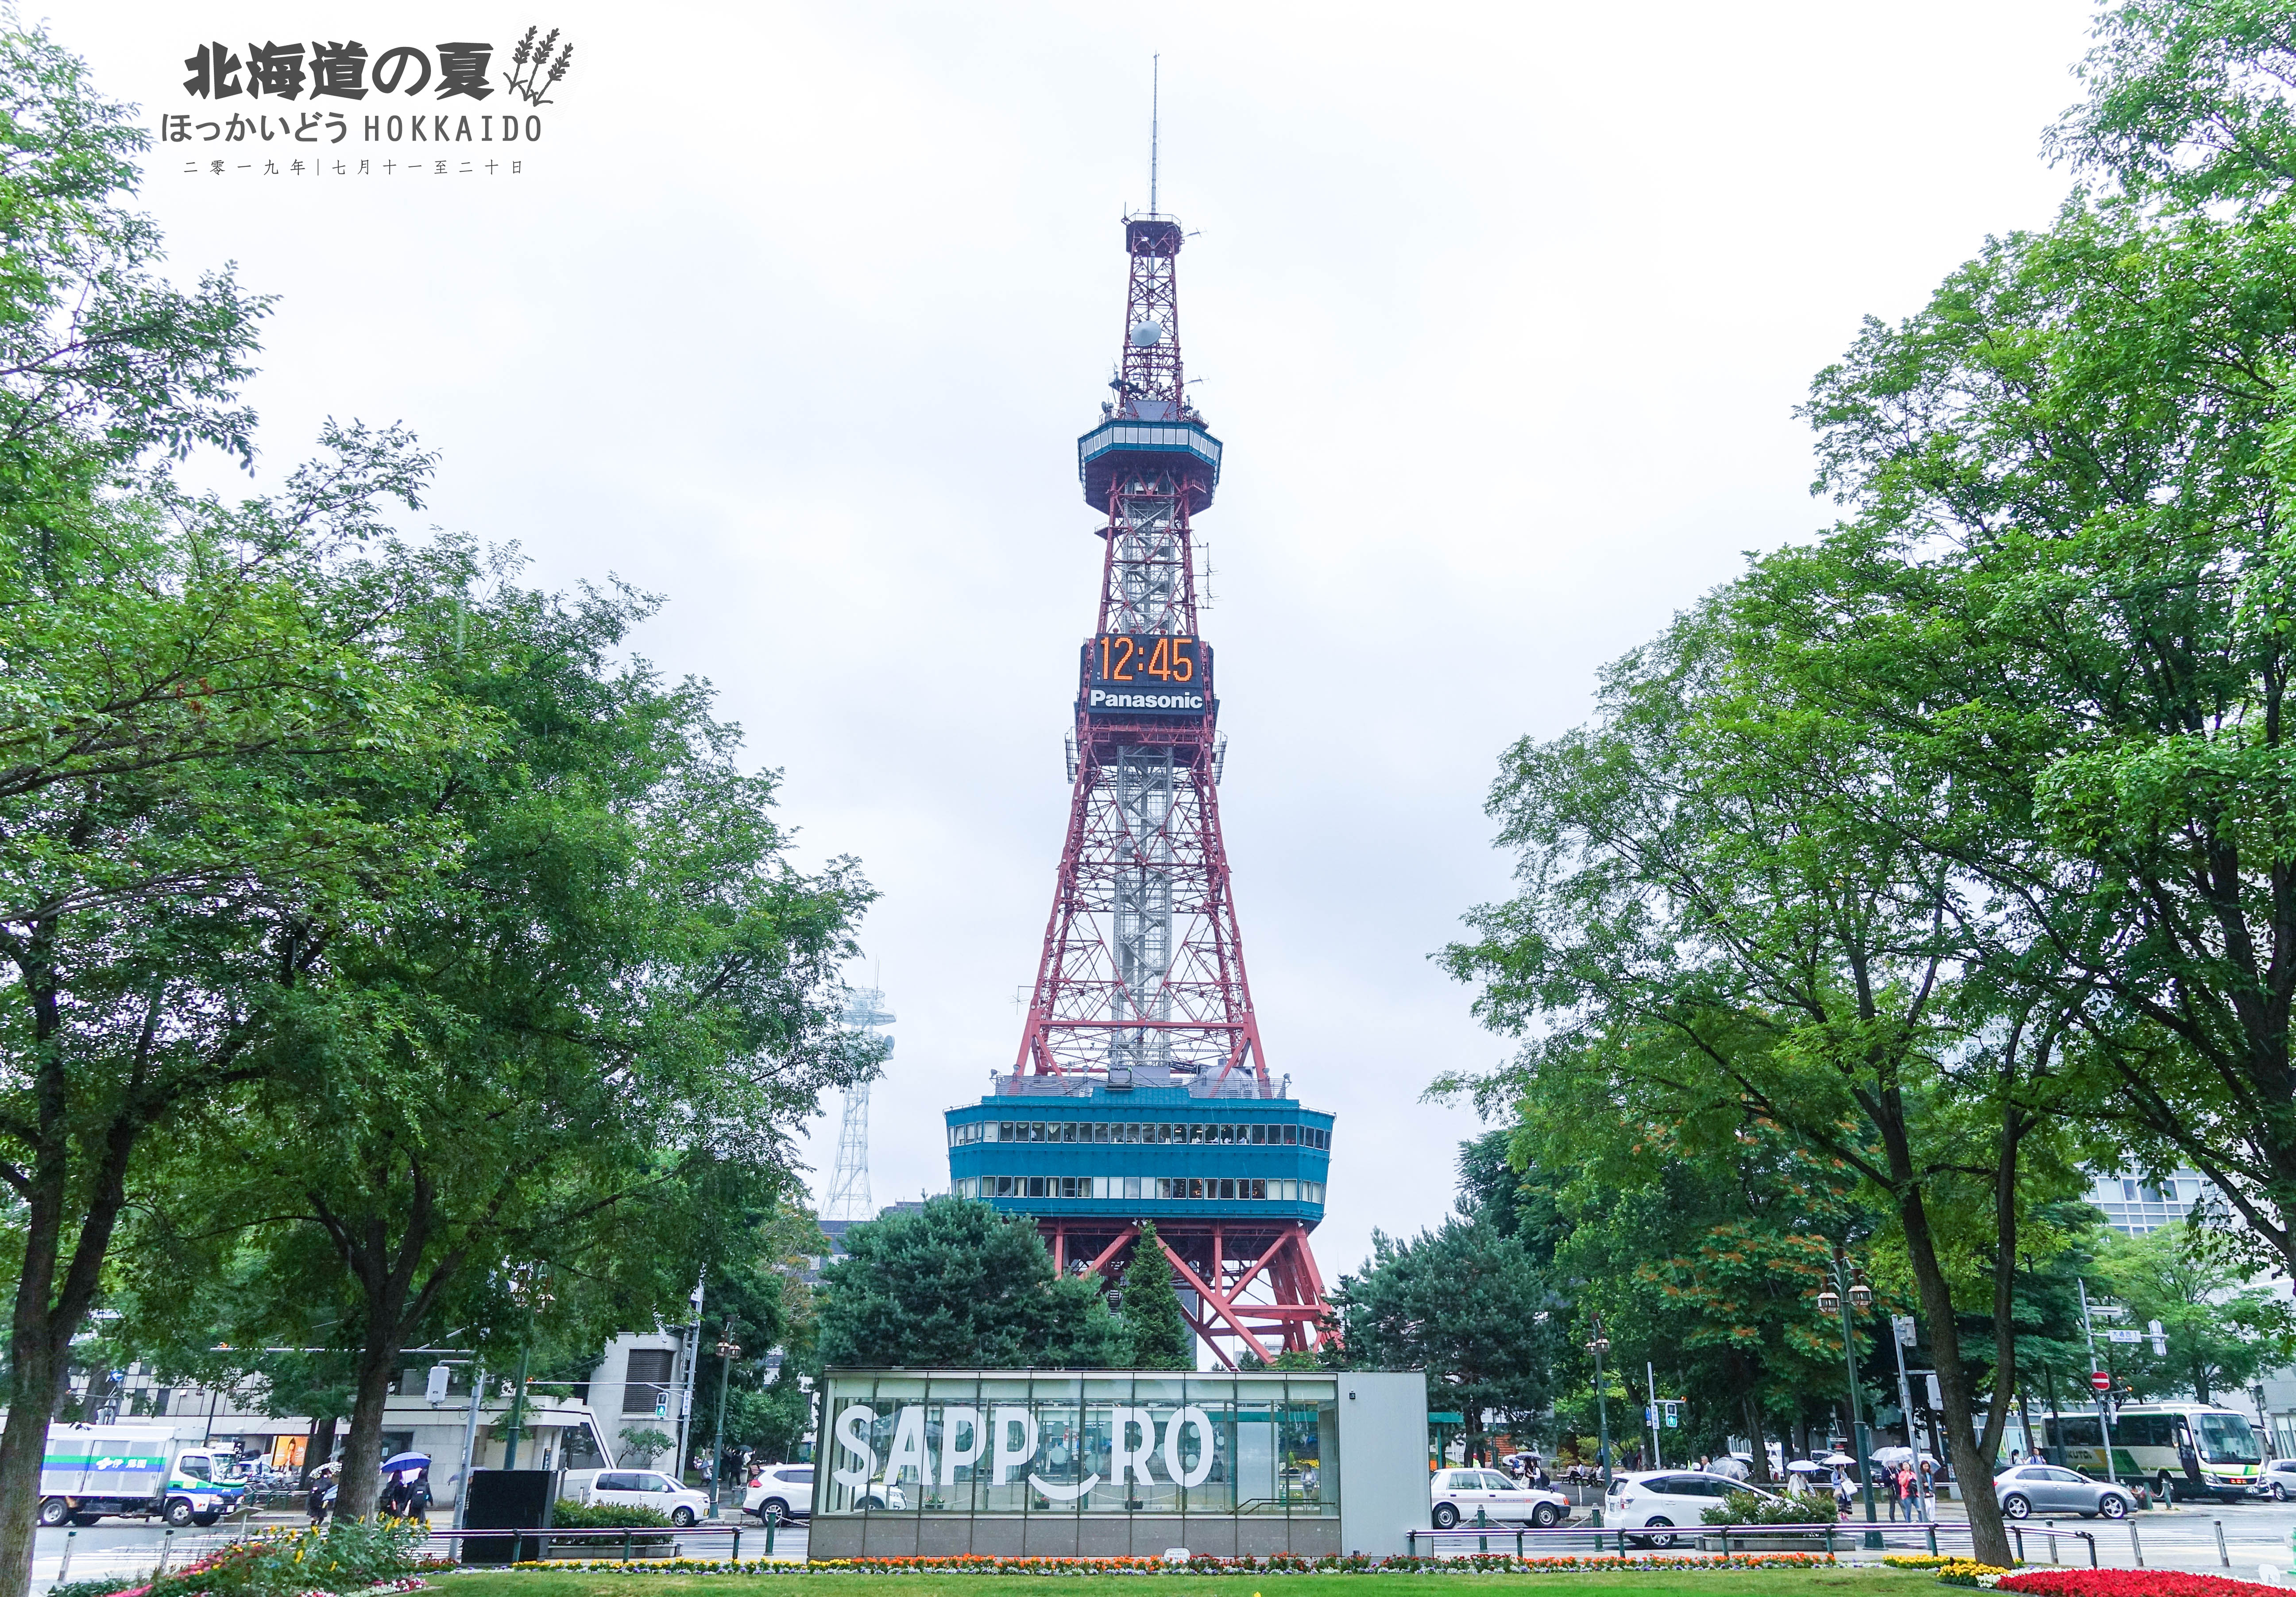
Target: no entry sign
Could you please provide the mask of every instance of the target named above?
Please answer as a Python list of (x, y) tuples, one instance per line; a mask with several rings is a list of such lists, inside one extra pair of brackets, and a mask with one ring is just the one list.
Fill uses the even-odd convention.
[(2107, 1372), (2100, 1371), (2092, 1373), (2089, 1380), (2095, 1390), (2102, 1392), (2109, 1390), (2113, 1378)]

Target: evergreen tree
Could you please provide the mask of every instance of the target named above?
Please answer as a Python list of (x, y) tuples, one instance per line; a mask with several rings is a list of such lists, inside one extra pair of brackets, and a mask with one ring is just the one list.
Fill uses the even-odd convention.
[(1192, 1370), (1194, 1366), (1194, 1335), (1181, 1314), (1170, 1264), (1159, 1242), (1152, 1223), (1144, 1223), (1140, 1240), (1123, 1276), (1122, 1317), (1130, 1339), (1130, 1358), (1136, 1368)]
[(1059, 1274), (1030, 1217), (1004, 1215), (986, 1203), (945, 1196), (849, 1229), (843, 1239), (849, 1254), (824, 1271), (819, 1298), (820, 1355), (824, 1367), (882, 1366), (916, 1368), (1109, 1367), (1123, 1362), (1124, 1337), (1091, 1280)]

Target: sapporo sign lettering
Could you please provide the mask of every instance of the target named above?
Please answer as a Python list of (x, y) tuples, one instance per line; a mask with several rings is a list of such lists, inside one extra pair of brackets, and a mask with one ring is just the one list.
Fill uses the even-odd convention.
[[(947, 1405), (940, 1407), (941, 1445), (938, 1460), (931, 1454), (925, 1407), (910, 1404), (897, 1410), (881, 1478), (890, 1486), (912, 1473), (920, 1483), (954, 1486), (960, 1468), (979, 1468), (985, 1455), (992, 1486), (1003, 1486), (1024, 1470), (1028, 1485), (1050, 1500), (1075, 1501), (1102, 1484), (1098, 1472), (1071, 1484), (1049, 1480), (1035, 1471), (1041, 1440), (1039, 1423), (1029, 1405), (993, 1405), (985, 1414), (976, 1406)], [(1160, 1464), (1165, 1478), (1183, 1487), (1195, 1487), (1209, 1477), (1216, 1462), (1212, 1421), (1201, 1406), (1184, 1405), (1170, 1414), (1160, 1435), (1153, 1413), (1145, 1407), (1112, 1405), (1104, 1410), (1108, 1424), (1111, 1485), (1152, 1486), (1152, 1462)], [(832, 1471), (833, 1480), (857, 1493), (879, 1477), (880, 1460), (867, 1438), (881, 1415), (869, 1405), (855, 1404), (840, 1410), (832, 1428), (840, 1455)], [(1185, 1445), (1193, 1434), (1193, 1460)]]
[(161, 112), (157, 134), (161, 146), (189, 145), (184, 171), (224, 176), (234, 171), (281, 176), (515, 176), (525, 171), (527, 149), (544, 140), (549, 122), (543, 108), (555, 105), (574, 59), (573, 43), (535, 23), (504, 52), (494, 41), (467, 37), (431, 43), (374, 45), (357, 37), (235, 43), (211, 37), (197, 42), (183, 59), (182, 93), (193, 108)]

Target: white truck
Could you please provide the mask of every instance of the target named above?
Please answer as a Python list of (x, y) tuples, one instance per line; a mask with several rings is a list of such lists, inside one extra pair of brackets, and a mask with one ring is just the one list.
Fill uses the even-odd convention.
[(211, 1525), (237, 1504), (245, 1488), (226, 1478), (229, 1455), (200, 1446), (186, 1447), (166, 1429), (72, 1424), (51, 1426), (45, 1445), (37, 1518), (41, 1526), (91, 1525), (105, 1515), (160, 1517), (171, 1526)]

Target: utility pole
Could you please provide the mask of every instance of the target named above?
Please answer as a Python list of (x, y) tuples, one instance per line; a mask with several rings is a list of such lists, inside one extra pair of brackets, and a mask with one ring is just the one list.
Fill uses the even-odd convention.
[(682, 1486), (685, 1482), (687, 1464), (692, 1405), (700, 1347), (701, 1324), (706, 1278), (699, 1281), (690, 1298), (694, 1315), (681, 1338), (685, 1366), (676, 1428), (677, 1450), (671, 1478)]
[(455, 1528), (463, 1528), (475, 1454), (475, 1442), (485, 1376), (482, 1364), (474, 1359), (472, 1367), (472, 1384), (457, 1486)]
[[(2113, 1447), (2110, 1426), (2108, 1393), (2095, 1388), (2092, 1381), (2100, 1422), (2108, 1481), (2117, 1485), (2112, 1461)], [(2076, 1278), (2083, 1319), (2083, 1329), (2093, 1372), (2101, 1372), (2097, 1363), (2089, 1303), (2086, 1292), (2085, 1278)]]
[(1919, 1450), (1913, 1424), (1909, 1380), (1905, 1361), (1905, 1349), (1912, 1341), (1916, 1332), (1915, 1317), (1911, 1315), (1891, 1316), (1901, 1404), (1906, 1445), (1915, 1451), (1915, 1472), (1919, 1475)]
[(1663, 1469), (1662, 1450), (1660, 1445), (1659, 1401), (1656, 1396), (1653, 1364), (1646, 1360), (1646, 1380), (1649, 1396), (1648, 1417), (1652, 1443), (1652, 1469)]
[(724, 1422), (732, 1358), (740, 1355), (741, 1347), (731, 1340), (729, 1326), (727, 1334), (722, 1336), (716, 1347), (721, 1358), (721, 1375), (720, 1392), (718, 1401), (711, 1465), (710, 1512), (713, 1519), (718, 1511), (724, 1461)]
[(520, 1434), (523, 1420), (530, 1347), (522, 1346), (513, 1388), (512, 1406), (508, 1417), (504, 1470), (516, 1469)]

